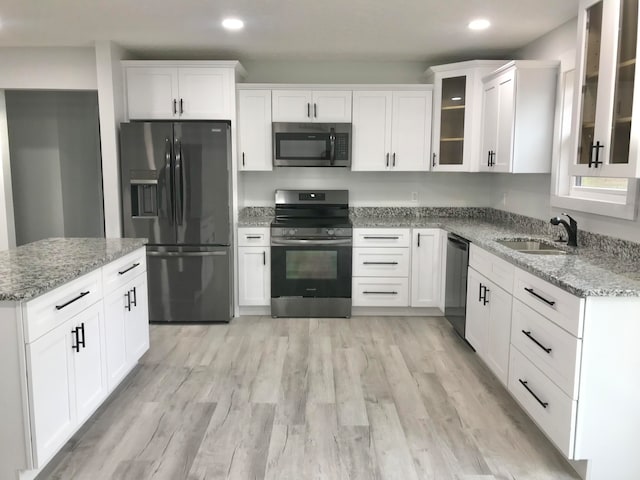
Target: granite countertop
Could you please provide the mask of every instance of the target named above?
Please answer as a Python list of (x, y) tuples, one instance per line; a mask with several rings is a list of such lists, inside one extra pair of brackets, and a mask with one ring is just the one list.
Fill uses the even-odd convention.
[(47, 292), (99, 267), (123, 256), (145, 245), (148, 240), (141, 238), (123, 238), (115, 239), (93, 238), (50, 238), (0, 252), (0, 301), (25, 301)]
[[(468, 239), (472, 243), (525, 270), (579, 297), (598, 296), (617, 296), (640, 297), (640, 261), (638, 251), (628, 252), (613, 252), (586, 246), (579, 240), (580, 247), (572, 248), (560, 243), (558, 247), (566, 251), (568, 255), (533, 255), (515, 251), (496, 242), (499, 239), (529, 238), (550, 241), (551, 237), (547, 231), (537, 234), (532, 234), (532, 229), (517, 223), (510, 223), (484, 217), (473, 210), (469, 216), (461, 216), (454, 209), (450, 209), (452, 216), (442, 216), (442, 211), (435, 212), (425, 211), (423, 215), (408, 214), (408, 209), (386, 209), (383, 215), (377, 214), (367, 215), (364, 209), (351, 217), (354, 228), (440, 228)], [(247, 210), (239, 219), (239, 227), (268, 227), (273, 217), (273, 209), (254, 209)]]

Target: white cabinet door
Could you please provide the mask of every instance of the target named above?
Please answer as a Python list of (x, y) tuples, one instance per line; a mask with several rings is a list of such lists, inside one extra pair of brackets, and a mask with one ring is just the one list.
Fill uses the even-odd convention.
[(71, 321), (75, 329), (78, 329), (79, 346), (73, 355), (73, 364), (75, 384), (76, 413), (77, 421), (80, 425), (90, 416), (106, 397), (108, 392), (105, 370), (105, 359), (103, 313), (103, 307), (102, 302), (98, 302), (73, 318)]
[(129, 67), (125, 70), (127, 94), (128, 115), (130, 119), (165, 119), (178, 118), (178, 102), (179, 98), (178, 87), (178, 70), (174, 67)]
[(393, 93), (392, 136), (391, 166), (393, 171), (427, 171), (429, 167), (429, 159), (431, 148), (431, 125), (432, 91), (399, 91)]
[(313, 100), (311, 91), (303, 90), (272, 90), (272, 122), (311, 122), (313, 118), (312, 105)]
[(485, 86), (483, 93), (483, 123), (482, 146), (479, 171), (493, 171), (492, 167), (497, 148), (498, 123), (499, 107), (499, 91), (497, 81)]
[(179, 67), (178, 72), (179, 98), (178, 104), (179, 117), (186, 120), (197, 119), (231, 119), (233, 110), (232, 105), (232, 91), (233, 85), (232, 70), (228, 68), (202, 67)]
[(489, 310), (489, 315), (487, 325), (488, 330), (487, 337), (487, 343), (485, 353), (481, 355), (489, 367), (505, 386), (508, 382), (508, 369), (510, 348), (511, 328), (511, 318), (512, 296), (493, 283), (487, 281), (488, 285), (487, 299)]
[(488, 330), (487, 326), (488, 318), (488, 311), (484, 303), (484, 289), (487, 285), (486, 279), (472, 268), (469, 267), (467, 281), (467, 300), (466, 317), (465, 338), (478, 354), (483, 353), (487, 342), (487, 338)]
[(244, 306), (264, 306), (270, 304), (270, 252), (269, 247), (238, 247), (239, 277), (239, 305)]
[(105, 326), (106, 362), (107, 366), (107, 382), (109, 391), (112, 391), (121, 381), (130, 369), (131, 365), (127, 358), (126, 343), (126, 326), (125, 328), (127, 297), (125, 294), (128, 290), (126, 286), (109, 294), (104, 300), (105, 318), (104, 322)]
[(127, 310), (125, 321), (127, 358), (129, 363), (136, 363), (140, 358), (149, 348), (149, 324), (148, 311), (147, 278), (145, 273), (134, 279), (129, 290), (130, 306), (130, 310)]
[(502, 173), (511, 171), (512, 160), (513, 156), (513, 142), (515, 114), (514, 79), (515, 72), (512, 71), (499, 78), (498, 85), (498, 106), (497, 133), (496, 154), (494, 155), (493, 168), (494, 172)]
[(256, 171), (267, 171), (272, 170), (272, 152), (271, 103), (271, 90), (238, 90), (238, 126), (239, 144), (238, 153), (239, 157), (238, 166), (239, 170)]
[(30, 398), (30, 420), (35, 468), (42, 467), (74, 431), (76, 425), (73, 363), (72, 338), (76, 341), (70, 330), (74, 327), (70, 320), (27, 345), (27, 375)]
[(348, 123), (352, 121), (352, 91), (312, 91), (312, 113), (313, 121), (317, 122)]
[(411, 307), (441, 307), (442, 277), (442, 253), (441, 229), (413, 229), (411, 285)]
[(383, 171), (390, 168), (391, 132), (392, 112), (392, 93), (388, 91), (353, 91), (352, 153), (352, 171)]

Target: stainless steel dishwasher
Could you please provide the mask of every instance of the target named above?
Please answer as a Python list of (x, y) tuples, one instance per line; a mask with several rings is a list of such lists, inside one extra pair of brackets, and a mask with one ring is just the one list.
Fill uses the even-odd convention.
[(465, 337), (466, 311), (467, 274), (469, 255), (469, 241), (464, 238), (454, 234), (448, 233), (446, 265), (445, 315), (457, 333), (464, 339)]

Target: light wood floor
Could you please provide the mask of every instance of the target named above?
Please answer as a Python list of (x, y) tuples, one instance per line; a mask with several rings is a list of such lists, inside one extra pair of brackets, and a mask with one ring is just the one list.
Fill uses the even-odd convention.
[(56, 479), (133, 479), (194, 480), (235, 479), (304, 480), (308, 479), (489, 480), (498, 479), (557, 480), (578, 478), (468, 347), (454, 333), (444, 318), (360, 317), (349, 319), (273, 319), (269, 317), (242, 317), (228, 325), (151, 327), (151, 349), (122, 387), (55, 459), (56, 465), (38, 477)]

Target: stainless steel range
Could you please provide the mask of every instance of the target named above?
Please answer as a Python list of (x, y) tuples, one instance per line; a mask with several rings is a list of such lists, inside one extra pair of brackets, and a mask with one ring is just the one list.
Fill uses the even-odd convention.
[(307, 190), (275, 190), (275, 218), (271, 226), (271, 312), (273, 317), (351, 317), (352, 264), (352, 227), (348, 213), (348, 190), (311, 191)]

